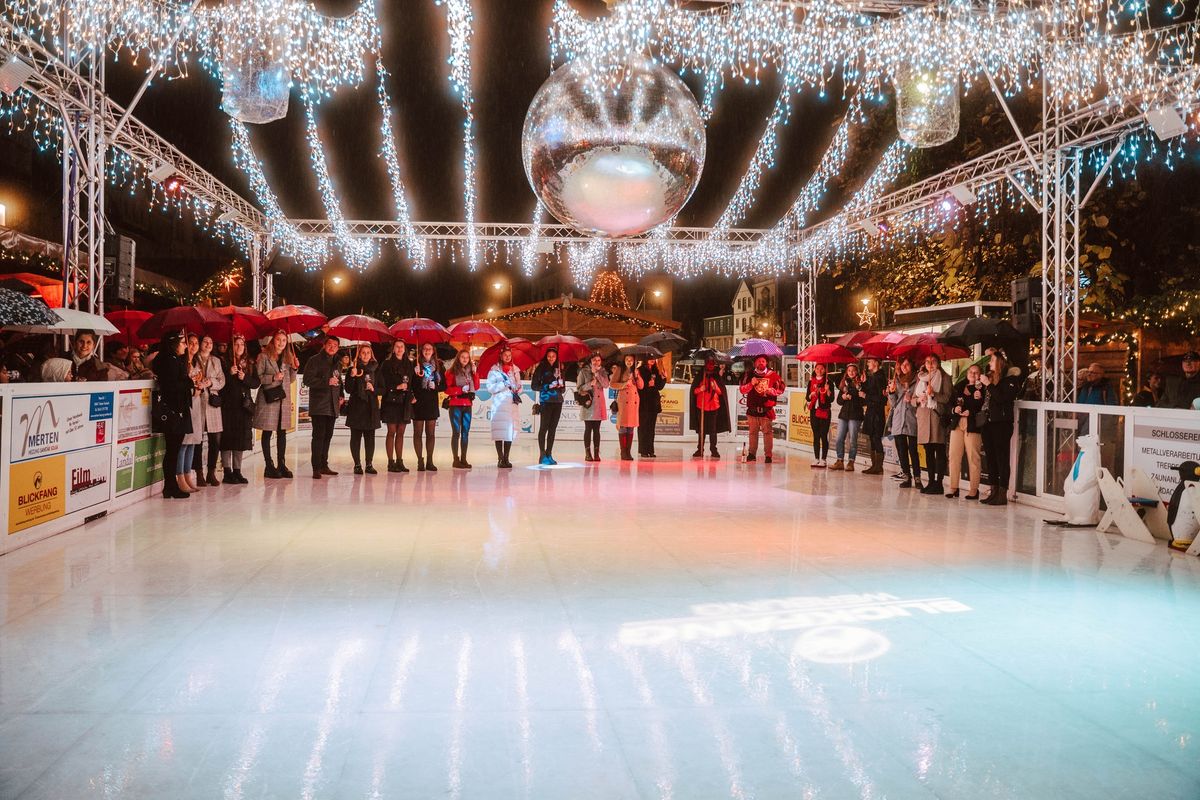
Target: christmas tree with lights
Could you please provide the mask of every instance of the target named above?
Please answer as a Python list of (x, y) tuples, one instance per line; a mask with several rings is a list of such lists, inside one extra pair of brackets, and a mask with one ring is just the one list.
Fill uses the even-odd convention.
[(594, 281), (589, 299), (592, 302), (624, 310), (630, 309), (630, 303), (623, 282), (616, 270), (601, 272)]

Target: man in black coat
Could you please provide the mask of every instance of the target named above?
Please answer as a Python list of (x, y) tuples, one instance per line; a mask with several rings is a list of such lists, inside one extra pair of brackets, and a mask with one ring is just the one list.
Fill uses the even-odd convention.
[(1182, 361), (1183, 377), (1169, 386), (1161, 403), (1162, 407), (1181, 409), (1196, 409), (1195, 401), (1200, 398), (1200, 353), (1192, 351), (1185, 354)]
[(309, 414), (312, 425), (312, 443), (311, 454), (314, 479), (319, 479), (324, 475), (332, 476), (339, 474), (330, 469), (328, 461), (329, 449), (343, 393), (342, 376), (338, 363), (339, 338), (327, 335), (321, 351), (309, 359), (304, 369), (303, 382), (309, 389)]
[(655, 430), (658, 415), (661, 411), (661, 391), (666, 385), (666, 378), (658, 368), (657, 359), (649, 358), (638, 368), (645, 387), (638, 391), (639, 397), (639, 420), (637, 432), (639, 456), (654, 458)]

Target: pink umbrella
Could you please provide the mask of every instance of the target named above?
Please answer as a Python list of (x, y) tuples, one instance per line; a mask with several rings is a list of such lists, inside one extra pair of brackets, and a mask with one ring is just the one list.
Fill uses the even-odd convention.
[(833, 343), (823, 343), (810, 346), (796, 354), (799, 361), (822, 363), (852, 363), (857, 361), (858, 357), (846, 347)]
[(137, 333), (143, 324), (153, 316), (150, 312), (128, 309), (108, 312), (104, 316), (118, 328), (118, 333), (109, 335), (106, 341), (121, 343), (135, 347), (151, 343), (155, 340), (141, 338)]
[(843, 335), (834, 341), (834, 343), (846, 348), (859, 348), (868, 341), (878, 335), (875, 331), (865, 330), (863, 331), (853, 331)]
[(407, 344), (420, 346), (426, 343), (435, 344), (449, 342), (451, 338), (445, 327), (433, 320), (425, 318), (407, 318), (394, 323), (389, 329), (391, 335), (406, 342)]
[(338, 317), (328, 323), (328, 334), (344, 339), (374, 343), (389, 342), (395, 338), (386, 325), (378, 319), (364, 315), (352, 314)]
[(907, 336), (895, 346), (891, 353), (892, 359), (908, 358), (916, 362), (921, 362), (930, 355), (935, 355), (941, 360), (970, 357), (970, 352), (966, 349), (958, 346), (947, 344), (938, 340), (938, 335), (933, 333), (924, 333)]

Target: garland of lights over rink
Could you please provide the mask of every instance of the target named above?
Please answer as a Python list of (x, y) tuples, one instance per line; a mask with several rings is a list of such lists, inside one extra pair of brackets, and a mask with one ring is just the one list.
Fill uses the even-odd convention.
[[(730, 275), (785, 273), (868, 249), (882, 231), (891, 240), (956, 227), (967, 213), (985, 216), (1037, 199), (1042, 181), (1035, 137), (1020, 137), (1021, 157), (998, 168), (970, 174), (971, 205), (944, 202), (944, 187), (878, 215), (927, 131), (901, 131), (837, 212), (822, 205), (829, 186), (858, 154), (855, 135), (871, 109), (911, 98), (914, 87), (931, 96), (930, 107), (952, 108), (954, 134), (959, 97), (975, 85), (990, 85), (1003, 101), (1033, 89), (1043, 94), (1044, 130), (1065, 120), (1138, 117), (1163, 106), (1185, 106), (1195, 94), (1196, 14), (1179, 3), (1076, 1), (1028, 3), (845, 4), (829, 0), (795, 4), (756, 0), (685, 9), (667, 0), (623, 0), (599, 18), (586, 18), (566, 0), (557, 0), (547, 36), (553, 67), (581, 59), (601, 66), (643, 57), (700, 82), (702, 116), (708, 119), (726, 84), (774, 81), (780, 89), (740, 183), (711, 229), (682, 229), (670, 221), (632, 240), (590, 239), (549, 221), (544, 203), (533, 198), (529, 223), (484, 223), (477, 221), (473, 43), (475, 30), (471, 0), (438, 0), (452, 43), (445, 77), (462, 110), (463, 223), (425, 223), (414, 220), (396, 141), (396, 114), (387, 84), (403, 78), (389, 74), (382, 60), (380, 24), (375, 3), (365, 0), (345, 18), (324, 17), (302, 0), (240, 0), (211, 7), (192, 2), (93, 0), (9, 0), (2, 25), (9, 53), (38, 52), (50, 63), (74, 65), (88, 52), (145, 65), (164, 80), (183, 78), (196, 69), (229, 86), (241, 64), (265, 61), (281, 71), (284, 93), (302, 103), (310, 159), (326, 219), (290, 219), (268, 179), (255, 144), (254, 125), (230, 117), (232, 161), (245, 175), (274, 247), (314, 271), (336, 256), (353, 269), (367, 269), (384, 243), (396, 243), (416, 269), (439, 257), (469, 265), (517, 260), (529, 273), (543, 254), (558, 251), (584, 286), (611, 258), (632, 274), (661, 270), (681, 277), (709, 271)], [(346, 219), (320, 130), (322, 102), (346, 91), (371, 91), (378, 103), (379, 159), (390, 178), (393, 219), (373, 223)], [(765, 231), (738, 229), (753, 207), (765, 173), (773, 167), (782, 127), (790, 122), (794, 98), (809, 92), (824, 96), (833, 84), (844, 96), (847, 111), (784, 215)], [(165, 186), (144, 154), (127, 152), (115, 140), (104, 155), (106, 182), (129, 191), (147, 190), (162, 211), (185, 211), (214, 234), (250, 250), (263, 234), (227, 206), (188, 184)], [(1172, 163), (1192, 143), (1194, 131), (1160, 142), (1145, 124), (1127, 126), (1119, 149), (1089, 153), (1089, 168), (1112, 176), (1150, 158)], [(25, 86), (0, 98), (0, 110), (11, 131), (29, 131), (41, 149), (63, 152), (62, 110)]]

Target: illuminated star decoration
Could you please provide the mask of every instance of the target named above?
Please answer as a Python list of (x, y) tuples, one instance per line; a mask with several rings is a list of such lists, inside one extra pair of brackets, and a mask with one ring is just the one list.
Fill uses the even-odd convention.
[(859, 324), (868, 329), (872, 327), (876, 318), (876, 313), (864, 308), (865, 309), (857, 313)]

